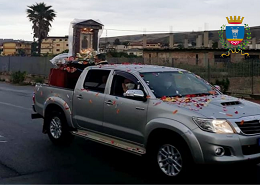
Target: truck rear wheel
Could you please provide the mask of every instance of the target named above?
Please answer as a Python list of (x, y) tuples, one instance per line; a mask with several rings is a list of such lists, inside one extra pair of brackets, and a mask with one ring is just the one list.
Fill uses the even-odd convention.
[(46, 124), (47, 132), (50, 139), (55, 145), (66, 145), (71, 143), (74, 137), (70, 132), (68, 128), (65, 116), (59, 111), (52, 111), (48, 117), (47, 116)]

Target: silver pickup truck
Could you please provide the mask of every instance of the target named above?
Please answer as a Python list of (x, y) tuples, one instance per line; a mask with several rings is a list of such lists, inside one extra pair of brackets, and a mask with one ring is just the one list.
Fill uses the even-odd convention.
[(80, 75), (74, 89), (61, 88), (43, 84), (36, 84), (33, 99), (33, 110), (32, 119), (43, 118), (43, 133), (47, 133), (51, 141), (55, 144), (69, 144), (76, 135), (88, 139), (136, 154), (148, 159), (151, 171), (170, 179), (180, 177), (191, 169), (191, 165), (202, 164), (224, 164), (236, 162), (246, 162), (253, 161), (256, 165), (260, 156), (260, 105), (244, 100), (222, 94), (219, 90), (198, 76), (188, 71), (180, 69), (160, 66), (130, 64), (93, 66), (85, 68)]

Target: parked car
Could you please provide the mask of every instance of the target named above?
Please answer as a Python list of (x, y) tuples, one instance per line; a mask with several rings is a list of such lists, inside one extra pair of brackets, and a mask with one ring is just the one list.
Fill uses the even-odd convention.
[(145, 157), (151, 166), (150, 170), (167, 178), (176, 178), (189, 171), (191, 164), (223, 164), (237, 162), (247, 162), (252, 161), (257, 164), (260, 157), (260, 105), (251, 102), (222, 94), (218, 89), (195, 74), (182, 69), (150, 65), (118, 64), (114, 65), (91, 66), (84, 69), (77, 80), (74, 89), (57, 87), (44, 84), (36, 84), (35, 89), (32, 118), (43, 118), (43, 133), (47, 134), (52, 142), (57, 145), (71, 143), (75, 135)]

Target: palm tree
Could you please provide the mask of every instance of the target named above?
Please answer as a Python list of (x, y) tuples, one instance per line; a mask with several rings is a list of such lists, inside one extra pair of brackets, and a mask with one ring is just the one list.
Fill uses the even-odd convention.
[(32, 28), (34, 33), (33, 38), (37, 38), (38, 40), (38, 53), (40, 56), (41, 52), (41, 44), (43, 39), (47, 37), (50, 30), (51, 24), (51, 23), (54, 19), (56, 17), (56, 13), (55, 12), (52, 8), (52, 6), (48, 6), (44, 3), (35, 3), (37, 4), (30, 6), (26, 6), (29, 8), (26, 10), (27, 14), (27, 18), (28, 16), (30, 23), (31, 21), (33, 25)]

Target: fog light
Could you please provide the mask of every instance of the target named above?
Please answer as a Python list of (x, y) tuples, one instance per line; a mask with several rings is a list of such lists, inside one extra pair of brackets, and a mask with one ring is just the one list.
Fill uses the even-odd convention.
[(224, 148), (218, 148), (215, 150), (215, 154), (218, 156), (220, 156), (224, 155), (225, 151)]

